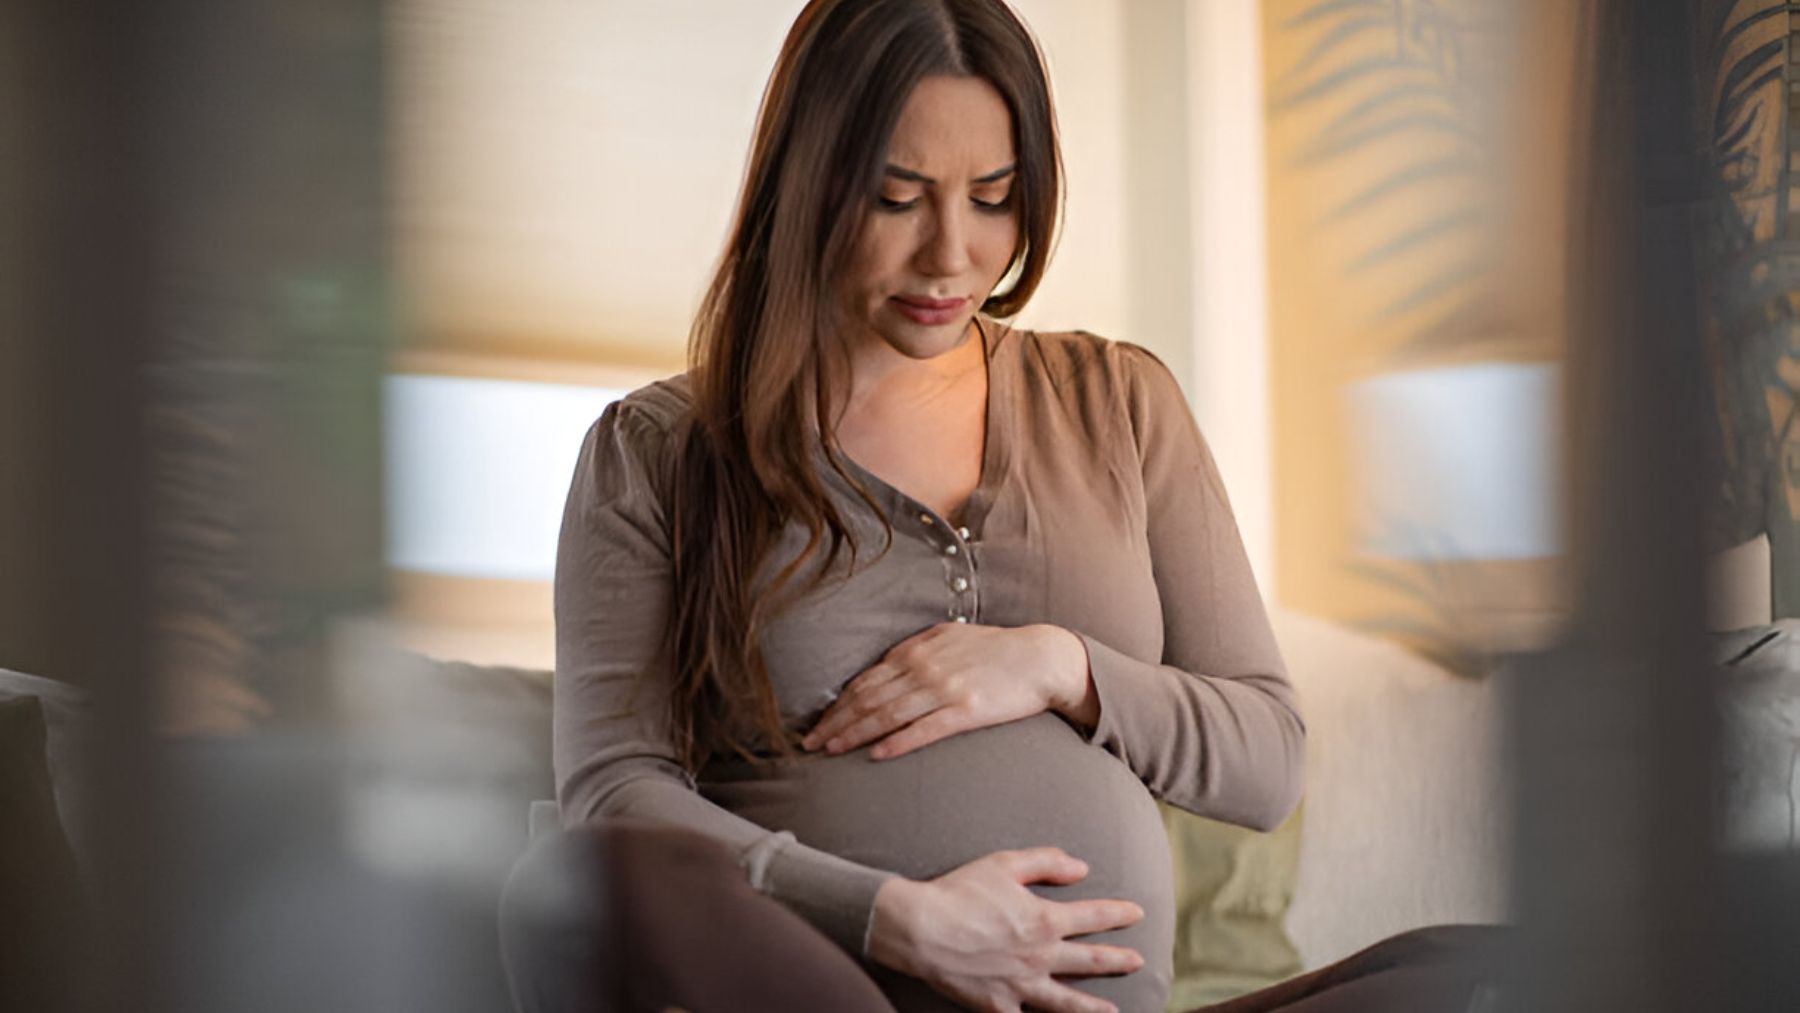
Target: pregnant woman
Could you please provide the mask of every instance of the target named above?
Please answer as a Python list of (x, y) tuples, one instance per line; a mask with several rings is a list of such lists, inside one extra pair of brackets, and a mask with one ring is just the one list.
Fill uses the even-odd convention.
[(1057, 137), (1042, 60), (1028, 32), (1001, 0), (813, 0), (794, 23), (764, 98), (736, 222), (693, 330), (692, 369), (614, 403), (586, 435), (568, 499), (556, 573), (555, 765), (565, 834), (522, 862), (508, 895), (563, 897), (562, 921), (508, 926), (508, 958), (520, 1003), (531, 1009), (700, 1008), (1162, 1010), (1170, 987), (1174, 922), (1171, 860), (1155, 800), (1261, 830), (1280, 824), (1301, 795), (1304, 728), (1213, 461), (1170, 372), (1146, 350), (1084, 333), (1036, 333), (1007, 326), (1036, 288), (1051, 253), (1061, 193)]

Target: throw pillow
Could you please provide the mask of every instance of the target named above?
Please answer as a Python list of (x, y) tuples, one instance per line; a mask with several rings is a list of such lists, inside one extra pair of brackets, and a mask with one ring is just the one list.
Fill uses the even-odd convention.
[(1278, 982), (1302, 971), (1301, 956), (1283, 926), (1293, 896), (1297, 876), (1302, 815), (1300, 809), (1272, 833), (1263, 833), (1200, 817), (1165, 804), (1160, 804), (1174, 864), (1176, 895), (1176, 936), (1173, 975), (1168, 1011), (1184, 1010), (1225, 1000)]

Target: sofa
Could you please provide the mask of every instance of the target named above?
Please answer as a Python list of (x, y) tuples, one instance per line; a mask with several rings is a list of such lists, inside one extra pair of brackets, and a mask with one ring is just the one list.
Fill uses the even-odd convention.
[[(1272, 618), (1308, 721), (1308, 790), (1299, 814), (1280, 832), (1183, 841), (1182, 834), (1216, 835), (1169, 819), (1177, 854), (1204, 855), (1190, 861), (1218, 862), (1179, 913), (1192, 924), (1200, 983), (1174, 997), (1176, 1004), (1209, 1001), (1283, 974), (1331, 962), (1390, 934), (1435, 922), (1498, 922), (1506, 919), (1507, 802), (1500, 724), (1504, 673), (1477, 679), (1455, 675), (1387, 641), (1307, 615), (1277, 609)], [(183, 747), (203, 767), (209, 756), (231, 756), (230, 769), (262, 774), (207, 779), (229, 810), (261, 804), (269, 778), (300, 778), (299, 797), (324, 799), (344, 865), (376, 882), (405, 881), (432, 896), (457, 898), (449, 908), (486, 916), (505, 870), (527, 843), (531, 802), (549, 797), (549, 673), (541, 668), (432, 659), (412, 648), (382, 620), (340, 623), (329, 650), (342, 728), (309, 736), (278, 735)], [(51, 772), (72, 848), (90, 866), (80, 752), (83, 694), (54, 682), (0, 673), (0, 695), (36, 694), (48, 701)], [(1271, 942), (1243, 929), (1260, 921), (1277, 948), (1238, 961), (1251, 971), (1235, 975), (1219, 951)], [(458, 935), (454, 945), (478, 963), (490, 925)], [(491, 980), (459, 991), (483, 1000), (503, 1002), (503, 986)], [(217, 835), (199, 833), (196, 846), (205, 851)]]

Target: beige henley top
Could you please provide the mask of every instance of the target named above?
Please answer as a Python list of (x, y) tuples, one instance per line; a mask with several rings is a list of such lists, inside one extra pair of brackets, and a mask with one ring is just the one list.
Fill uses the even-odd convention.
[[(1115, 936), (1146, 951), (1143, 988), (1099, 978), (1091, 990), (1139, 1007), (1166, 993), (1173, 917), (1166, 839), (1151, 796), (1207, 817), (1269, 829), (1294, 808), (1301, 792), (1304, 727), (1214, 462), (1171, 373), (1145, 349), (1083, 333), (1039, 334), (980, 318), (989, 371), (987, 435), (980, 480), (959, 529), (845, 457), (895, 529), (892, 549), (878, 558), (883, 524), (818, 457), (827, 483), (864, 547), (856, 566), (777, 617), (766, 633), (764, 651), (789, 727), (808, 728), (844, 684), (901, 640), (938, 622), (1063, 625), (1083, 639), (1101, 706), (1097, 728), (1083, 732), (1052, 713), (950, 738), (903, 757), (875, 762), (861, 749), (834, 757), (814, 753), (772, 772), (721, 757), (690, 779), (673, 758), (664, 711), (670, 675), (655, 662), (670, 602), (668, 499), (676, 441), (692, 417), (686, 376), (648, 385), (609, 407), (586, 435), (567, 500), (556, 569), (555, 773), (565, 826), (618, 816), (683, 824), (732, 847), (754, 887), (786, 903), (857, 957), (865, 953), (875, 891), (889, 875), (929, 878), (997, 848), (1058, 844), (1090, 863), (1089, 879), (1072, 887), (1032, 887), (1044, 897), (1125, 896), (1146, 906), (1146, 921)], [(805, 538), (791, 529), (768, 570), (792, 557)]]

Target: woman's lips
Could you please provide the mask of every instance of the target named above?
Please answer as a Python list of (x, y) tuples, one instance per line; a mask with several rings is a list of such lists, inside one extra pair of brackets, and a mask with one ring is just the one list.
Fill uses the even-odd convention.
[(891, 300), (902, 315), (921, 325), (933, 326), (954, 322), (969, 301), (967, 297), (952, 299), (936, 299), (908, 296), (895, 296)]

